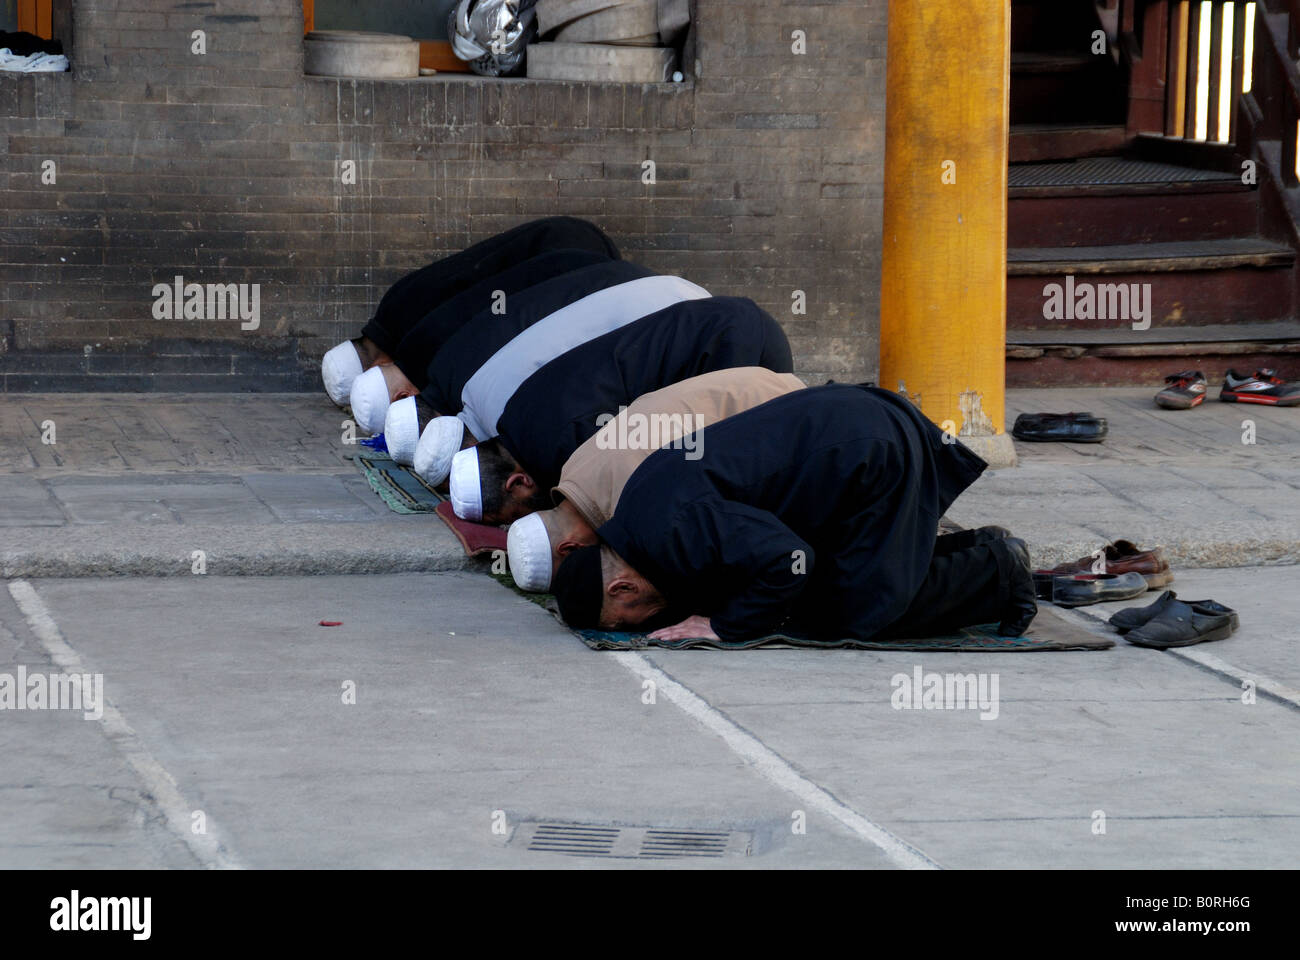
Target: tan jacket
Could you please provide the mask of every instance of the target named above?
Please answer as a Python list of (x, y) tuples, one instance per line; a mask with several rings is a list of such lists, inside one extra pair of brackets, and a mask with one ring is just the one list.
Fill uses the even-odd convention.
[[(579, 447), (565, 463), (559, 483), (552, 491), (553, 500), (567, 499), (593, 528), (599, 528), (611, 517), (625, 485), (632, 473), (652, 452), (694, 431), (805, 386), (794, 374), (779, 374), (760, 367), (742, 367), (703, 374), (639, 397)], [(686, 448), (683, 457), (693, 452)]]

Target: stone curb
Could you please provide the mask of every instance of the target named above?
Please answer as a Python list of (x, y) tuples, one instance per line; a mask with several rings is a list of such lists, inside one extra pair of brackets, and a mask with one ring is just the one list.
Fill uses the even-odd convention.
[(129, 576), (193, 576), (193, 551), (202, 550), (206, 576), (344, 575), (450, 571), (485, 568), (485, 561), (467, 558), (460, 543), (441, 521), (431, 517), (428, 524), (287, 524), (234, 526), (196, 525), (87, 525), (4, 529), (7, 547), (0, 551), (0, 577), (66, 578)]

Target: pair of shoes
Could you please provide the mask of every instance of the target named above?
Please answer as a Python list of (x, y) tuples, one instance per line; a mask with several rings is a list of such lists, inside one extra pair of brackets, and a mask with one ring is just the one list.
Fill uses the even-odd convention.
[(1226, 372), (1225, 379), (1219, 398), (1223, 402), (1248, 403), (1281, 406), (1300, 406), (1300, 383), (1289, 383), (1276, 375), (1275, 369), (1263, 368), (1248, 376), (1231, 369)]
[(25, 56), (14, 55), (9, 48), (0, 48), (0, 70), (31, 73), (40, 72), (63, 72), (68, 70), (69, 62), (65, 55), (38, 52)]
[(1208, 383), (1205, 376), (1201, 371), (1190, 370), (1166, 376), (1165, 381), (1168, 385), (1154, 397), (1156, 405), (1168, 409), (1190, 409), (1202, 404), (1208, 392)]
[(1088, 412), (1072, 412), (1063, 414), (1048, 413), (1022, 414), (1017, 417), (1012, 430), (1013, 436), (1018, 440), (1038, 442), (1057, 441), (1088, 443), (1099, 443), (1107, 436), (1108, 426), (1106, 419), (1096, 417)]
[(1027, 546), (1023, 540), (1015, 537), (1006, 537), (990, 541), (992, 549), (1009, 553), (1012, 563), (1011, 580), (1008, 598), (997, 633), (1003, 636), (1014, 637), (1023, 635), (1038, 612), (1031, 563)]
[(1179, 601), (1174, 591), (1165, 591), (1156, 601), (1144, 607), (1127, 608), (1114, 614), (1109, 621), (1129, 642), (1139, 646), (1162, 649), (1224, 639), (1231, 635), (1240, 625), (1237, 612), (1213, 600)]
[(1098, 603), (1133, 599), (1148, 591), (1148, 585), (1142, 574), (1136, 572), (1095, 574), (1090, 573), (1061, 575), (1036, 572), (1034, 578), (1037, 597), (1063, 607), (1076, 607)]
[(1160, 546), (1144, 551), (1131, 541), (1120, 539), (1106, 546), (1100, 557), (1092, 555), (1059, 565), (1049, 570), (1038, 570), (1037, 574), (1067, 575), (1093, 573), (1123, 574), (1134, 572), (1142, 574), (1147, 584), (1147, 589), (1158, 589), (1168, 585), (1174, 581), (1174, 576)]

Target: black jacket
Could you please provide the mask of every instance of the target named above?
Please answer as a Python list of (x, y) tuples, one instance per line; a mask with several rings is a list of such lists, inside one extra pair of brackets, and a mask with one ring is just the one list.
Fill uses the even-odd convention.
[(544, 489), (556, 485), (566, 459), (598, 429), (597, 419), (604, 413), (614, 415), (642, 395), (706, 372), (756, 365), (780, 373), (792, 372), (792, 355), (786, 336), (775, 320), (750, 300), (729, 296), (679, 302), (558, 356), (526, 379), (505, 407), (497, 428), (503, 444)]
[(902, 616), (919, 589), (931, 562), (939, 517), (987, 466), (983, 460), (958, 443), (944, 443), (944, 434), (903, 397), (876, 388), (833, 384), (792, 393), (707, 427), (699, 434), (703, 457), (689, 461), (682, 450), (664, 449), (652, 454), (630, 477), (611, 520), (599, 529), (598, 535), (661, 591), (677, 611), (707, 615), (720, 638), (735, 640), (770, 634), (789, 616), (787, 629), (827, 638), (868, 639)]
[(394, 356), (395, 364), (418, 388), (423, 389), (427, 382), (429, 363), (446, 342), (479, 315), (489, 316), (498, 290), (504, 294), (507, 308), (513, 295), (543, 282), (582, 268), (611, 261), (608, 256), (592, 251), (573, 249), (546, 252), (526, 260), (500, 273), (490, 275), (447, 300), (424, 316), (402, 339)]
[(507, 298), (507, 312), (495, 315), (489, 306), (478, 313), (446, 341), (429, 363), (425, 385), (420, 397), (441, 415), (454, 415), (462, 409), (462, 393), (466, 384), (484, 363), (523, 330), (560, 309), (591, 294), (615, 285), (655, 275), (651, 270), (626, 261), (613, 260), (575, 270), (520, 291)]
[(525, 223), (405, 275), (392, 285), (378, 304), (374, 316), (361, 331), (390, 356), (396, 356), (402, 339), (432, 309), (478, 282), (509, 269), (522, 261), (548, 251), (563, 249), (582, 249), (597, 253), (608, 259), (619, 259), (619, 251), (612, 241), (592, 223), (571, 217), (551, 217)]

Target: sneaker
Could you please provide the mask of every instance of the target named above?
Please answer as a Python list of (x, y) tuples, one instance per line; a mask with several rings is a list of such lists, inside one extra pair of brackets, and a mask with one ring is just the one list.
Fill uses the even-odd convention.
[(34, 73), (41, 72), (66, 72), (69, 68), (69, 62), (66, 56), (62, 55), (41, 53), (33, 55), (22, 72)]
[(1204, 401), (1208, 387), (1206, 378), (1201, 371), (1183, 371), (1183, 372), (1166, 376), (1165, 381), (1168, 385), (1155, 396), (1155, 403), (1162, 408), (1171, 409), (1190, 409), (1199, 405)]
[(1243, 375), (1234, 370), (1227, 370), (1219, 399), (1224, 402), (1236, 402), (1283, 406), (1300, 406), (1300, 384), (1291, 384), (1276, 375), (1276, 371), (1272, 369), (1260, 369), (1250, 376)]

